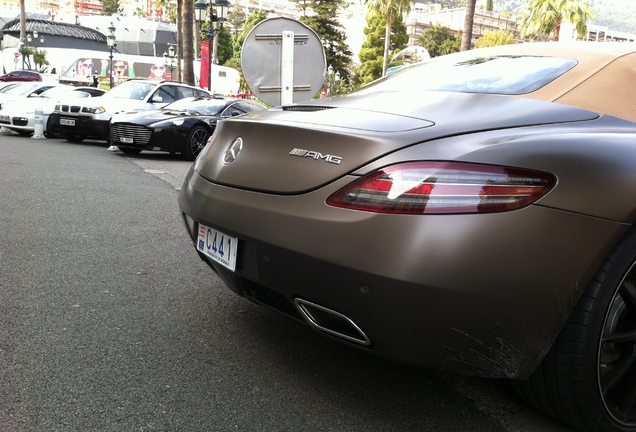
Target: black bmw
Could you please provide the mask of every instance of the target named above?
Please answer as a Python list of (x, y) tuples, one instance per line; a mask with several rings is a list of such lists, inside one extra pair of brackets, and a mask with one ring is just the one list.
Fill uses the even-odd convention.
[(143, 150), (166, 151), (173, 153), (180, 153), (185, 160), (194, 160), (199, 153), (204, 148), (218, 121), (224, 118), (232, 117), (253, 111), (266, 109), (262, 104), (249, 100), (215, 96), (200, 96), (182, 99), (174, 102), (161, 109), (121, 113), (113, 116), (110, 127), (112, 144), (118, 146), (121, 151), (130, 154), (137, 154)]

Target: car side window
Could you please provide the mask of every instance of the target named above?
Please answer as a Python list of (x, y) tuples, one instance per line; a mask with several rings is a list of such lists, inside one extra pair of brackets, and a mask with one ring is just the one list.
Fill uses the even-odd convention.
[(166, 85), (161, 87), (154, 93), (152, 98), (158, 96), (162, 98), (162, 103), (170, 103), (174, 101), (180, 99), (177, 93), (177, 89), (173, 86)]
[(234, 103), (226, 108), (221, 115), (223, 117), (233, 117), (238, 115), (245, 114), (247, 111), (242, 107), (240, 103)]
[(178, 91), (179, 93), (180, 99), (182, 98), (191, 97), (195, 96), (195, 90), (189, 87), (178, 87)]

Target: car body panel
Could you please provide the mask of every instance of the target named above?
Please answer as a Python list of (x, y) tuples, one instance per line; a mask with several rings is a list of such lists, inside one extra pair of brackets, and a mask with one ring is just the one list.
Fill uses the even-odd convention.
[[(527, 378), (543, 360), (592, 277), (636, 221), (636, 200), (632, 199), (636, 181), (636, 126), (631, 94), (636, 91), (632, 44), (526, 44), (460, 53), (405, 68), (353, 94), (276, 108), (220, 122), (211, 141), (193, 165), (180, 191), (179, 205), (197, 253), (235, 292), (318, 328), (302, 309), (305, 301), (349, 319), (368, 339), (355, 340), (317, 328), (323, 334), (384, 357), (421, 366), (488, 377)], [(439, 162), (529, 172), (552, 179), (543, 195), (515, 210), (480, 211), (481, 199), (489, 197), (492, 182), (473, 192), (480, 204), (468, 213), (432, 214), (401, 214), (335, 205), (332, 198), (359, 180), (379, 172), (385, 174), (378, 183), (391, 179), (387, 168), (402, 165)], [(475, 71), (492, 60), (531, 62), (532, 58), (555, 55), (568, 66), (527, 92), (486, 94), (500, 81), (508, 81), (510, 72), (497, 70), (494, 82), (470, 73), (459, 83), (465, 91), (431, 90), (427, 68), (447, 62)], [(238, 240), (236, 266), (233, 271), (203, 253), (205, 242), (198, 237), (213, 229)], [(390, 88), (412, 75), (412, 86)], [(426, 179), (434, 191), (438, 177)]]
[[(374, 354), (426, 367), (493, 377), (522, 377), (530, 374), (547, 351), (571, 308), (604, 255), (627, 229), (626, 225), (595, 218), (537, 206), (519, 212), (490, 215), (427, 216), (425, 221), (410, 215), (399, 217), (348, 211), (327, 206), (323, 199), (351, 181), (343, 179), (321, 189), (297, 196), (277, 196), (228, 188), (208, 182), (191, 171), (178, 203), (186, 214), (197, 215), (197, 221), (239, 238), (238, 267), (234, 274), (215, 263), (209, 263), (237, 293), (267, 304), (254, 290), (273, 290), (291, 301), (298, 297), (325, 306), (349, 317), (372, 341)], [(516, 247), (531, 242), (541, 242), (543, 247), (531, 249)], [(537, 320), (536, 310), (543, 310), (541, 319)]]
[[(272, 110), (256, 113), (234, 120), (225, 127), (217, 145), (206, 156), (206, 164), (200, 168), (200, 174), (211, 181), (236, 187), (279, 193), (297, 193), (314, 188), (354, 170), (367, 163), (370, 154), (376, 157), (425, 141), (446, 136), (496, 128), (511, 128), (534, 125), (597, 119), (599, 114), (557, 104), (500, 96), (435, 92), (410, 93), (413, 100), (409, 101), (407, 95), (399, 93), (370, 95), (364, 99), (366, 103), (343, 100), (344, 107), (333, 104), (326, 109), (294, 111)], [(242, 156), (230, 165), (224, 164), (223, 156), (235, 137), (241, 137), (243, 144)], [(385, 113), (387, 106), (398, 106), (410, 113), (406, 118), (395, 113)], [(312, 127), (313, 134), (297, 139), (299, 127)], [(461, 109), (467, 120), (457, 125), (455, 113)], [(289, 155), (296, 149), (310, 151), (297, 159)], [(275, 143), (267, 138), (273, 134), (277, 137)], [(274, 169), (280, 174), (272, 177), (269, 173)]]

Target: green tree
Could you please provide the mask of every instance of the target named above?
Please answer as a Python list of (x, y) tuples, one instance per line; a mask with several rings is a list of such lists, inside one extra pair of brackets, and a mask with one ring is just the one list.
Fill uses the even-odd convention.
[(242, 68), (241, 64), (240, 59), (236, 57), (232, 57), (225, 62), (224, 66), (233, 68), (239, 71), (239, 93), (248, 93), (250, 90), (244, 77), (242, 72)]
[[(385, 34), (386, 16), (381, 12), (369, 10), (366, 17), (367, 25), (363, 31), (366, 36), (358, 56), (362, 63), (354, 80), (357, 85), (362, 85), (372, 81), (383, 76), (385, 43), (384, 40)], [(394, 21), (391, 33), (392, 34), (390, 48), (391, 53), (397, 52), (405, 47), (408, 40), (406, 29), (402, 22)]]
[(516, 44), (517, 40), (515, 39), (514, 34), (508, 31), (500, 30), (495, 30), (497, 31), (492, 31), (485, 34), (475, 42), (475, 48), (482, 48), (491, 46), (495, 46), (512, 44)]
[(352, 54), (346, 41), (346, 33), (343, 27), (337, 19), (338, 11), (348, 4), (343, 0), (305, 0), (301, 3), (298, 3), (298, 7), (304, 11), (310, 7), (313, 13), (309, 15), (303, 15), (300, 20), (314, 31), (323, 43), (327, 64), (333, 67), (334, 73), (338, 72), (342, 80), (346, 82), (350, 81), (349, 71), (349, 67), (352, 61)]
[(494, 7), (494, 0), (487, 0), (486, 5), (486, 10), (490, 12), (492, 12)]
[(227, 20), (230, 25), (232, 29), (232, 36), (242, 31), (244, 27), (247, 17), (246, 13), (240, 8), (232, 8), (228, 14)]
[(257, 10), (250, 14), (245, 22), (242, 31), (237, 33), (232, 36), (232, 44), (233, 56), (240, 59), (242, 50), (243, 44), (247, 36), (254, 27), (259, 23), (267, 18), (267, 12), (262, 10)]
[(471, 45), (472, 39), (475, 9), (477, 0), (466, 0), (466, 7), (463, 30), (461, 42), (461, 51), (466, 51), (471, 49)]
[(261, 10), (257, 10), (250, 14), (244, 22), (241, 31), (238, 31), (232, 35), (230, 39), (232, 52), (232, 57), (222, 64), (226, 66), (231, 67), (239, 71), (240, 76), (239, 87), (240, 91), (246, 93), (250, 91), (242, 71), (241, 60), (241, 53), (244, 41), (252, 29), (259, 23), (267, 18), (267, 12)]
[(594, 18), (594, 12), (587, 6), (587, 2), (580, 0), (527, 0), (528, 6), (528, 13), (525, 15), (520, 27), (523, 36), (529, 37), (533, 39), (551, 39), (555, 41), (559, 40), (561, 26), (563, 22), (571, 22), (575, 27), (579, 36), (584, 37), (587, 31), (587, 22)]
[(386, 17), (383, 58), (382, 69), (382, 76), (384, 76), (388, 67), (392, 50), (392, 38), (393, 20), (397, 21), (402, 24), (404, 14), (409, 14), (413, 0), (364, 0), (370, 10)]
[(217, 54), (218, 64), (222, 65), (234, 56), (233, 55), (232, 37), (228, 28), (224, 26), (219, 32), (217, 36), (218, 44), (218, 50)]
[(428, 52), (431, 57), (435, 57), (461, 51), (460, 50), (461, 46), (460, 47), (461, 40), (447, 27), (440, 24), (437, 24), (430, 27), (420, 35), (416, 41), (416, 45), (424, 47)]
[(103, 0), (102, 5), (102, 15), (110, 16), (119, 12), (121, 8), (120, 5), (119, 0)]
[(36, 48), (32, 46), (29, 46), (25, 44), (21, 44), (18, 49), (18, 51), (22, 57), (22, 65), (23, 69), (31, 70), (32, 68), (31, 61), (31, 57), (35, 54)]
[(37, 71), (41, 71), (43, 66), (46, 66), (50, 64), (50, 63), (46, 57), (47, 55), (47, 51), (45, 50), (39, 50), (35, 47), (35, 52), (33, 53), (33, 57), (35, 65)]

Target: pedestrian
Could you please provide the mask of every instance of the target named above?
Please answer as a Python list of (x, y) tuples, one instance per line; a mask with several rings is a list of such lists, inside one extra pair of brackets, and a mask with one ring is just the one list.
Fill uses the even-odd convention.
[(96, 72), (97, 71), (93, 71), (93, 76), (92, 74), (93, 82), (93, 87), (95, 87), (97, 88), (99, 83), (98, 76)]

